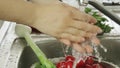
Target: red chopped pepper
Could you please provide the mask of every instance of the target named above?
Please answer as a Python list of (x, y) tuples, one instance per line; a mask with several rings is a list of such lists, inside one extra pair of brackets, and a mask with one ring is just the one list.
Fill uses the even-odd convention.
[[(76, 68), (103, 68), (103, 67), (100, 63), (95, 61), (93, 56), (89, 56), (88, 58), (87, 56), (87, 59), (83, 61), (84, 60), (81, 60), (77, 63)], [(73, 65), (75, 58), (73, 56), (69, 55), (67, 57), (66, 55), (65, 61), (60, 61), (62, 62), (57, 63), (56, 67), (59, 68), (72, 68), (73, 66)]]
[(68, 61), (74, 61), (75, 59), (76, 58), (70, 55), (69, 55), (67, 56), (66, 56), (65, 60)]

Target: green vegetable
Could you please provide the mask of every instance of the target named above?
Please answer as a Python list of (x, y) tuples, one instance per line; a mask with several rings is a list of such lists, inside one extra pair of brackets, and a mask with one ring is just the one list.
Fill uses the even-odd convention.
[(92, 11), (92, 9), (90, 8), (85, 8), (85, 12), (88, 13)]
[(44, 54), (39, 48), (33, 41), (31, 37), (28, 33), (24, 33), (26, 34), (24, 35), (26, 40), (30, 46), (37, 56), (39, 60), (43, 67), (44, 68), (55, 68), (54, 64), (48, 60)]
[(95, 12), (91, 10), (93, 9), (86, 7), (85, 10), (86, 13), (91, 14), (95, 19), (96, 17), (97, 23), (95, 25), (101, 28), (103, 32), (104, 33), (108, 33), (115, 27), (112, 27), (107, 24), (106, 24), (102, 22), (109, 21), (104, 17), (102, 17), (102, 16), (97, 13), (99, 12)]
[(37, 62), (33, 64), (31, 68), (43, 68), (39, 62)]
[(39, 62), (39, 66), (38, 64), (36, 65), (41, 67), (38, 68), (56, 68), (56, 67), (52, 62), (47, 59), (45, 55), (33, 41), (30, 35), (31, 31), (31, 28), (27, 26), (19, 24), (16, 25), (16, 30), (15, 31), (18, 36), (23, 37), (25, 38), (27, 42), (34, 52), (38, 58), (40, 62)]

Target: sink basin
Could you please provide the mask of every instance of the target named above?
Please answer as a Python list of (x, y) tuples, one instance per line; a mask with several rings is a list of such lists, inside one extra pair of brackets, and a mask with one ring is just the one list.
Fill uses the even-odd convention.
[[(106, 53), (102, 50), (104, 49), (99, 48), (100, 53), (103, 58), (103, 60), (110, 62), (112, 62), (114, 64), (118, 65), (120, 68), (120, 40), (103, 39), (102, 38), (101, 42), (108, 50), (108, 52)], [(62, 51), (62, 46), (60, 42), (53, 38), (41, 38), (41, 40), (37, 39), (39, 40), (35, 40), (36, 42), (36, 43), (40, 48), (46, 55), (48, 58), (52, 58), (65, 56), (64, 55)], [(37, 57), (36, 56), (29, 46), (27, 46), (25, 45), (27, 45), (24, 41), (24, 44), (26, 47), (24, 48), (19, 60), (18, 67), (19, 68), (30, 68), (31, 65), (38, 61)], [(16, 44), (18, 45), (16, 46), (22, 46), (20, 45)], [(36, 37), (36, 38), (40, 38), (41, 37)], [(35, 37), (33, 38), (35, 39)]]
[(101, 55), (105, 61), (111, 62), (119, 66), (120, 68), (120, 40), (104, 39), (102, 40), (101, 41), (102, 45), (104, 45), (107, 49), (108, 51), (106, 53), (101, 49), (99, 47), (99, 51)]
[[(46, 55), (48, 58), (62, 57), (64, 55), (62, 51), (62, 46), (59, 44), (62, 44), (58, 41), (54, 39), (50, 39), (49, 37), (49, 39), (38, 41), (36, 43), (40, 48)], [(30, 66), (34, 63), (38, 61), (37, 57), (36, 56), (29, 46), (26, 46), (24, 49), (19, 62), (18, 68), (30, 68)]]

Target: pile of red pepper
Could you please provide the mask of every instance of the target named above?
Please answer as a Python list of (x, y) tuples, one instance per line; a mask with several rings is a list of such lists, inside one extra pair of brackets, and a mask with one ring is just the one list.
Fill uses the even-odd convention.
[[(95, 57), (89, 56), (89, 58), (88, 56), (86, 60), (81, 60), (77, 63), (76, 68), (103, 68), (103, 67), (100, 63), (95, 61), (94, 58)], [(60, 61), (60, 62), (56, 64), (56, 68), (72, 68), (73, 66), (74, 60), (75, 62), (75, 57), (74, 57), (70, 55), (66, 56), (64, 61)]]

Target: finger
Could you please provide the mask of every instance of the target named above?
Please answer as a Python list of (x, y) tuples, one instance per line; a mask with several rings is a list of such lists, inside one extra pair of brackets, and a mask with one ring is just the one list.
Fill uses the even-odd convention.
[(96, 33), (101, 33), (102, 31), (100, 28), (94, 25), (83, 22), (79, 21), (72, 21), (74, 22), (70, 24), (71, 27), (79, 29), (87, 32)]
[(86, 52), (89, 53), (89, 54), (93, 52), (93, 48), (89, 45), (83, 45), (83, 47), (84, 47)]
[(73, 48), (79, 52), (81, 53), (85, 53), (85, 49), (79, 44), (75, 43), (73, 43)]
[[(88, 23), (91, 22), (91, 20), (93, 20), (92, 17), (87, 14), (84, 13), (79, 11), (78, 13), (78, 11), (74, 12), (76, 11), (72, 12), (73, 16), (72, 14), (74, 20), (81, 21)], [(92, 21), (92, 23), (93, 22), (95, 21)]]
[(62, 33), (60, 36), (60, 38), (65, 39), (67, 39), (71, 41), (72, 42), (78, 42), (76, 43), (83, 42), (85, 39), (84, 38), (79, 36), (80, 37), (76, 36), (72, 35), (73, 34), (66, 33)]
[(82, 16), (86, 13), (81, 12), (79, 9), (69, 5), (64, 3), (62, 3), (63, 6), (70, 11), (71, 11), (73, 18), (74, 19), (83, 21), (82, 20), (84, 21), (84, 18), (80, 16)]
[(61, 4), (67, 9), (71, 11), (71, 16), (72, 16), (74, 20), (84, 21), (84, 22), (93, 24), (97, 22), (95, 18), (90, 15), (85, 13), (86, 12), (81, 12), (80, 10), (76, 8), (71, 6), (64, 3)]
[(93, 24), (97, 22), (97, 21), (94, 17), (90, 15), (85, 13), (86, 12), (81, 12), (81, 11), (77, 9), (71, 8), (72, 12), (73, 16), (72, 14), (74, 20), (84, 21), (84, 22)]
[(76, 36), (81, 36), (86, 38), (90, 38), (95, 35), (93, 34), (88, 32), (87, 34), (85, 31), (77, 29), (71, 27), (71, 28), (66, 29), (65, 32), (68, 33), (69, 33)]
[(100, 40), (96, 37), (94, 37), (90, 40), (96, 45), (100, 45)]
[(71, 45), (71, 42), (69, 40), (65, 39), (60, 39), (60, 41), (69, 46)]
[(88, 23), (93, 24), (97, 23), (97, 21), (93, 16), (89, 15), (88, 16), (89, 20)]
[(85, 13), (86, 12), (81, 12), (80, 10), (76, 8), (63, 3), (64, 6), (68, 8), (66, 9), (69, 9), (72, 13), (73, 19), (87, 22), (93, 24), (97, 22), (97, 21), (94, 17), (90, 15)]
[(90, 16), (87, 15), (89, 14), (85, 14), (85, 13), (75, 9), (71, 9), (72, 13), (72, 14), (73, 17), (71, 17), (75, 20), (86, 22), (86, 23), (90, 21)]

